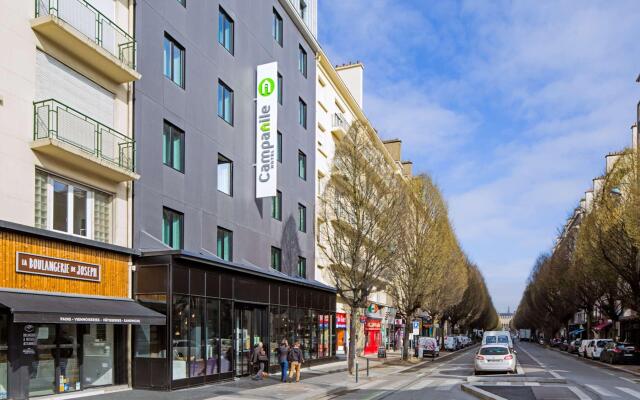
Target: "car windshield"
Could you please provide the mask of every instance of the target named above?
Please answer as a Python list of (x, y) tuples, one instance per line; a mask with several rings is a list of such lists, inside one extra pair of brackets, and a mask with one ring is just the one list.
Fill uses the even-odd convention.
[(505, 344), (509, 343), (508, 336), (498, 336), (498, 343), (502, 343)]
[(604, 347), (608, 342), (609, 341), (600, 340), (598, 341), (597, 342), (597, 347)]
[(509, 354), (509, 352), (508, 348), (499, 346), (501, 347), (495, 346), (497, 347), (485, 347), (480, 350), (480, 354), (483, 355), (504, 355)]
[(494, 336), (487, 336), (486, 339), (486, 343), (493, 344), (491, 343), (496, 343), (496, 337)]

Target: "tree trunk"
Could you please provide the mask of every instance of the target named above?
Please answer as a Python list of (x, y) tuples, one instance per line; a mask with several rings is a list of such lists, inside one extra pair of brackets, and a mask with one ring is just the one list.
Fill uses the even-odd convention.
[(349, 337), (348, 360), (348, 372), (353, 375), (355, 362), (356, 352), (356, 324), (357, 310), (351, 306), (349, 329)]
[(409, 327), (410, 325), (412, 329), (412, 321), (410, 321), (408, 317), (405, 323), (405, 328), (403, 334), (403, 342), (402, 347), (403, 357), (402, 355), (403, 360), (408, 360), (409, 356), (408, 357), (409, 341)]
[(592, 311), (594, 311), (590, 308), (588, 308), (587, 311), (587, 339), (591, 339), (592, 337), (591, 329), (592, 319)]

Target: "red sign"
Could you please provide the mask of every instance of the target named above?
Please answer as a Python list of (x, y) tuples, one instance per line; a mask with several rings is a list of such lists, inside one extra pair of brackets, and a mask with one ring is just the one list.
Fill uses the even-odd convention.
[(336, 328), (339, 329), (346, 329), (346, 313), (336, 313)]
[(379, 320), (371, 319), (367, 319), (366, 322), (364, 329), (370, 331), (379, 331), (381, 328), (381, 321)]

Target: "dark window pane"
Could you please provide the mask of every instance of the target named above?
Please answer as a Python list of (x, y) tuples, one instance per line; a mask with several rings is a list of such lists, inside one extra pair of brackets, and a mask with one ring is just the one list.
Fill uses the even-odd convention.
[(189, 343), (188, 337), (189, 323), (189, 296), (178, 295), (174, 295), (172, 307), (172, 361), (172, 376), (173, 380), (183, 379), (188, 377)]
[(232, 305), (231, 301), (225, 300), (221, 300), (220, 317), (220, 349), (221, 355), (220, 368), (220, 372), (231, 372), (233, 369), (233, 326)]
[(220, 373), (220, 347), (219, 312), (220, 304), (219, 300), (211, 299), (207, 299), (206, 302), (205, 334), (206, 352), (206, 375), (212, 375)]

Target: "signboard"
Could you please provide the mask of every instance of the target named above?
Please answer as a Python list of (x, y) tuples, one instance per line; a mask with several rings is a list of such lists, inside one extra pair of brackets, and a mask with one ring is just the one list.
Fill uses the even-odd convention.
[(379, 331), (381, 328), (381, 320), (367, 319), (366, 322), (364, 329), (370, 331)]
[(48, 276), (68, 279), (81, 280), (96, 282), (100, 282), (101, 278), (101, 266), (96, 264), (90, 264), (78, 261), (50, 257), (26, 253), (16, 252), (16, 272)]
[(38, 335), (34, 326), (35, 325), (27, 324), (23, 327), (22, 344), (22, 355), (36, 355), (36, 350)]
[(346, 313), (336, 313), (336, 328), (339, 329), (346, 329)]
[(413, 333), (414, 335), (418, 335), (420, 332), (420, 321), (412, 321)]
[(256, 112), (256, 198), (272, 197), (276, 196), (277, 174), (277, 117), (278, 105), (277, 100), (278, 96), (277, 89), (277, 62), (257, 65)]

